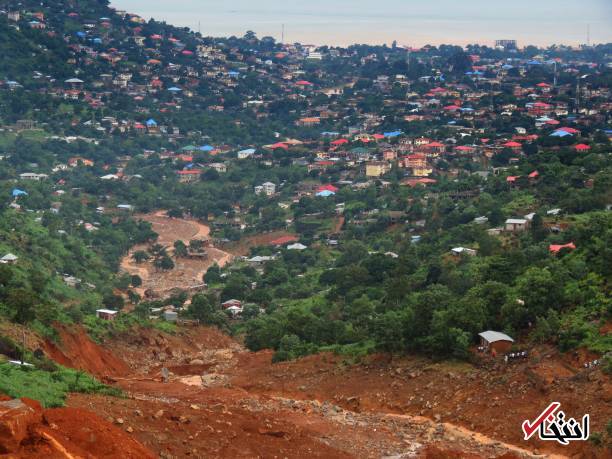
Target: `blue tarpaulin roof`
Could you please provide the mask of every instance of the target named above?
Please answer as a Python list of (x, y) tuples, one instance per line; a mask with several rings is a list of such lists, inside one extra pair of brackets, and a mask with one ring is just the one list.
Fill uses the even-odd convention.
[(393, 131), (391, 132), (386, 132), (383, 134), (385, 138), (386, 137), (396, 137), (402, 134), (402, 132), (400, 131)]
[(16, 188), (12, 190), (12, 196), (14, 197), (23, 196), (27, 196), (28, 194), (27, 192)]
[(560, 137), (571, 136), (572, 134), (568, 132), (560, 130), (558, 130), (549, 135), (555, 137)]
[(322, 197), (328, 197), (334, 195), (335, 195), (335, 193), (329, 190), (324, 190), (315, 194), (317, 195), (315, 196)]
[(209, 152), (214, 150), (214, 147), (209, 145), (205, 145), (200, 147), (199, 148), (200, 151)]

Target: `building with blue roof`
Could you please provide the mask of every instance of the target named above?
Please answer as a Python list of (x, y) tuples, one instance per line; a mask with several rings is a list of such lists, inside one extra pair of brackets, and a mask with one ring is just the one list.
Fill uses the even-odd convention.
[(26, 191), (15, 188), (12, 190), (12, 194), (13, 198), (16, 198), (20, 196), (27, 196), (28, 194)]
[(316, 194), (317, 197), (325, 197), (323, 198), (329, 197), (334, 195), (336, 194), (332, 191), (328, 190), (323, 190), (317, 193)]

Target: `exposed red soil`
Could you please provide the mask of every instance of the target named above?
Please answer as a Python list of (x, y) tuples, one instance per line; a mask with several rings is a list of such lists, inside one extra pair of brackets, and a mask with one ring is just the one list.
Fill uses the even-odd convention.
[[(12, 459), (27, 459), (82, 458), (112, 458), (141, 459), (156, 458), (155, 454), (146, 448), (124, 431), (105, 421), (91, 412), (76, 408), (42, 409), (39, 403), (28, 399), (21, 399), (22, 403), (4, 416), (0, 416), (0, 456)], [(20, 419), (19, 424), (10, 424), (13, 419)]]
[[(360, 412), (383, 412), (424, 416), (463, 427), (524, 448), (560, 454), (599, 454), (590, 444), (579, 442), (564, 447), (552, 442), (544, 443), (535, 439), (525, 442), (522, 437), (521, 423), (526, 419), (533, 419), (552, 401), (560, 401), (565, 412), (577, 418), (588, 412), (591, 416), (591, 431), (605, 431), (607, 422), (612, 418), (612, 386), (610, 378), (598, 370), (571, 369), (555, 351), (548, 350), (540, 355), (534, 355), (532, 360), (509, 365), (498, 363), (493, 366), (476, 367), (468, 364), (433, 363), (425, 359), (416, 357), (399, 359), (391, 362), (385, 357), (368, 359), (363, 364), (349, 365), (340, 357), (328, 354), (312, 356), (297, 361), (272, 365), (265, 362), (270, 356), (261, 354), (256, 358), (241, 356), (232, 385), (257, 393), (282, 394), (289, 398), (327, 400), (348, 409)], [(538, 374), (543, 370), (547, 374), (545, 379)]]
[[(107, 420), (152, 451), (167, 457), (376, 457), (409, 454), (413, 457), (528, 457), (532, 452), (575, 457), (608, 458), (610, 451), (587, 442), (575, 442), (566, 447), (534, 439), (524, 442), (520, 426), (524, 419), (533, 419), (552, 401), (560, 401), (566, 414), (576, 417), (591, 414), (591, 432), (603, 432), (612, 414), (612, 385), (599, 368), (585, 370), (580, 363), (591, 354), (562, 355), (547, 346), (532, 351), (528, 359), (507, 364), (485, 358), (475, 364), (446, 362), (438, 363), (417, 356), (391, 360), (388, 356), (370, 356), (358, 364), (331, 354), (309, 356), (298, 361), (272, 364), (272, 351), (247, 352), (239, 343), (215, 329), (187, 326), (171, 336), (153, 329), (131, 330), (101, 347), (90, 341), (81, 329), (74, 333), (60, 327), (61, 346), (50, 346), (50, 355), (69, 365), (107, 377), (126, 392), (127, 398), (85, 395), (71, 395), (68, 406), (88, 410)], [(80, 414), (83, 430), (67, 436), (83, 445), (94, 420)], [(164, 384), (160, 378), (163, 366), (170, 370), (170, 381)], [(46, 449), (40, 448), (33, 443), (32, 458)], [(56, 412), (70, 424), (70, 412)]]
[[(242, 454), (266, 456), (269, 447), (288, 457), (303, 457), (300, 452), (311, 450), (307, 455), (326, 458), (332, 447), (333, 457), (379, 457), (383, 448), (394, 454), (411, 445), (419, 457), (521, 457), (532, 451), (580, 457), (606, 457), (609, 451), (594, 448), (590, 443), (573, 443), (569, 448), (537, 440), (523, 441), (520, 425), (524, 419), (532, 419), (553, 400), (561, 402), (565, 412), (575, 417), (591, 414), (591, 431), (603, 431), (612, 414), (610, 379), (598, 370), (585, 370), (571, 363), (571, 357), (558, 355), (553, 349), (543, 348), (527, 360), (506, 365), (500, 362), (484, 361), (480, 365), (431, 362), (425, 358), (408, 357), (391, 361), (385, 356), (373, 356), (358, 364), (352, 364), (335, 355), (322, 354), (287, 363), (271, 364), (272, 352), (251, 353), (217, 330), (195, 326), (172, 337), (153, 330), (127, 334), (109, 345), (131, 363), (134, 373), (126, 378), (117, 378), (117, 383), (132, 398), (123, 400), (76, 395), (70, 399), (70, 405), (91, 409), (97, 413), (128, 419), (137, 439), (153, 450), (180, 456), (190, 454), (211, 457), (238, 457)], [(171, 382), (161, 383), (160, 371), (163, 365), (171, 371)], [(184, 424), (176, 435), (166, 435), (177, 424)], [(267, 418), (271, 427), (258, 431)], [(159, 419), (153, 417), (160, 409), (165, 411)]]
[[(222, 266), (229, 262), (232, 257), (229, 253), (211, 246), (206, 249), (208, 255), (207, 259), (174, 258), (175, 268), (169, 271), (163, 271), (153, 267), (153, 260), (137, 264), (132, 258), (133, 253), (140, 250), (148, 250), (148, 244), (134, 246), (121, 262), (121, 269), (131, 275), (138, 275), (142, 281), (142, 285), (134, 291), (142, 296), (146, 290), (151, 290), (161, 297), (166, 297), (171, 289), (178, 287), (184, 289), (195, 288), (203, 284), (203, 276), (207, 269), (215, 263)], [(180, 240), (187, 244), (193, 239), (204, 240), (209, 240), (210, 228), (206, 225), (194, 219), (176, 219), (167, 217), (165, 211), (159, 211), (153, 213), (140, 215), (136, 218), (150, 222), (154, 231), (158, 234), (157, 243), (167, 247), (169, 255), (173, 253), (173, 245), (175, 241)], [(126, 310), (132, 309), (129, 304)]]
[(48, 340), (44, 342), (43, 347), (45, 354), (58, 363), (64, 366), (85, 371), (100, 378), (104, 378), (110, 376), (122, 376), (127, 375), (130, 371), (129, 366), (121, 359), (107, 349), (98, 345), (92, 341), (81, 327), (73, 327), (69, 330), (65, 325), (57, 325), (56, 329), (59, 335), (59, 341), (57, 344)]

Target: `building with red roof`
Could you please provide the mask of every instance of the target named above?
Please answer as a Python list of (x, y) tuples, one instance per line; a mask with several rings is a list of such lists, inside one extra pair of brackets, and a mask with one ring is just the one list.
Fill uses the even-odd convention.
[(455, 148), (455, 152), (456, 151), (464, 153), (470, 153), (474, 151), (474, 147), (469, 146), (465, 145), (463, 145)]
[(562, 128), (558, 128), (557, 131), (563, 131), (572, 134), (579, 134), (580, 132), (580, 131), (574, 128), (568, 127), (560, 127)]
[(317, 193), (324, 191), (329, 191), (335, 193), (339, 190), (338, 188), (330, 184), (326, 185), (323, 185), (317, 188)]
[(566, 244), (560, 245), (553, 244), (549, 245), (549, 251), (554, 254), (556, 254), (563, 249), (566, 249), (575, 250), (576, 248), (575, 244), (572, 242)]
[(292, 235), (286, 235), (288, 236), (283, 236), (270, 242), (270, 245), (278, 246), (285, 245), (289, 243), (298, 241), (300, 239), (296, 236)]
[(420, 185), (427, 186), (428, 185), (437, 183), (437, 180), (429, 178), (410, 178), (412, 179), (407, 179), (401, 182), (402, 185), (406, 185), (412, 187), (417, 187), (415, 186)]
[(202, 173), (202, 171), (197, 169), (193, 169), (191, 170), (185, 170), (177, 171), (177, 174), (179, 178), (179, 182), (182, 183), (191, 183), (195, 182), (199, 180)]
[(273, 150), (276, 149), (281, 149), (288, 150), (289, 148), (289, 146), (285, 143), (281, 142), (277, 142), (277, 143), (265, 146), (263, 147), (265, 148)]
[(589, 145), (581, 143), (582, 144), (578, 144), (574, 147), (576, 151), (583, 152), (589, 151), (591, 148)]

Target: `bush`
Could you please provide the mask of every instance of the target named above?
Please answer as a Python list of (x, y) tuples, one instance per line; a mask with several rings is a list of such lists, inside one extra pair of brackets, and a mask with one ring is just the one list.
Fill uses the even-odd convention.
[(98, 393), (115, 396), (121, 396), (121, 390), (109, 387), (101, 383), (89, 375), (81, 371), (60, 367), (52, 371), (45, 371), (37, 368), (21, 367), (5, 363), (0, 365), (0, 392), (14, 398), (26, 397), (37, 400), (46, 408), (63, 406), (68, 393), (72, 392), (85, 393)]

